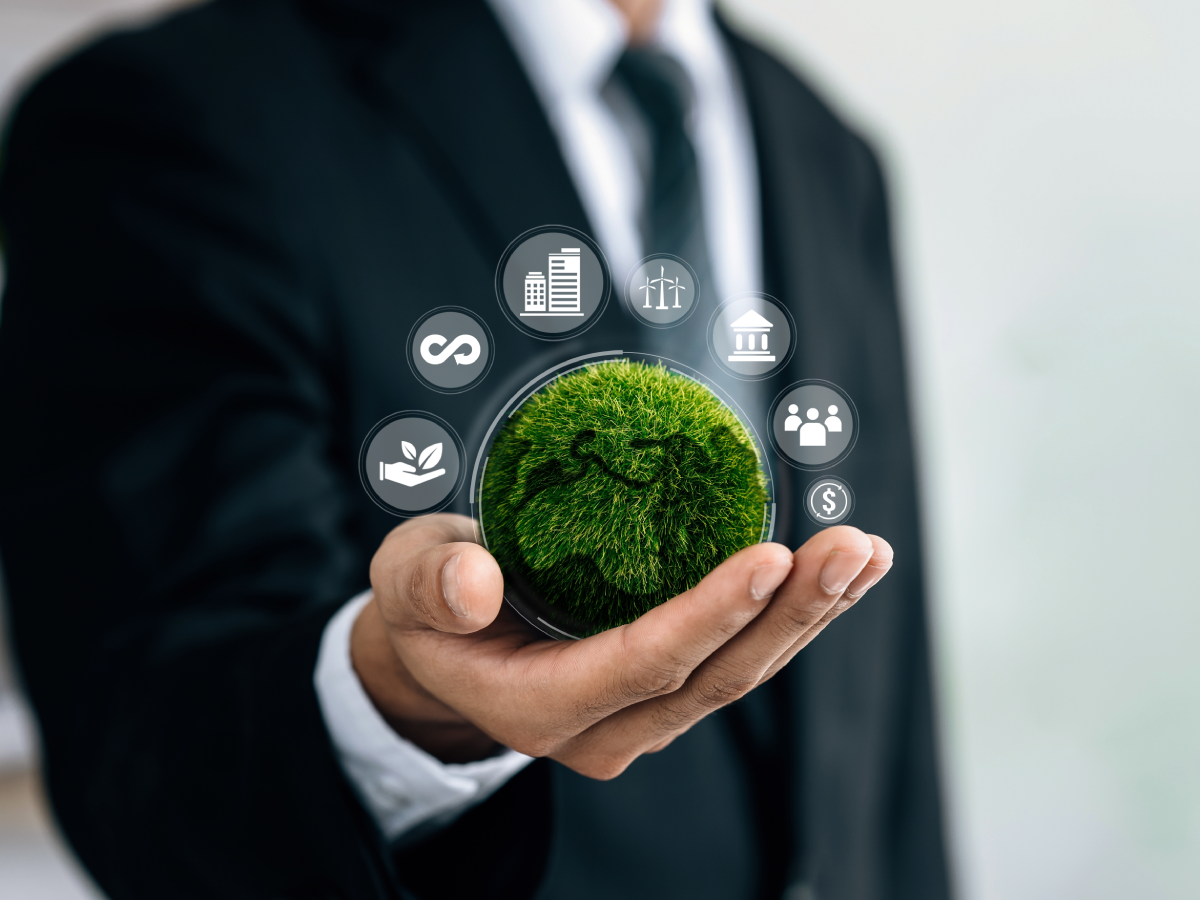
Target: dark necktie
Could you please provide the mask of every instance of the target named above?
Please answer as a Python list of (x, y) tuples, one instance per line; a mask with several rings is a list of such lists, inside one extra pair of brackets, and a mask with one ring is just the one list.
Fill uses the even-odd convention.
[(690, 82), (681, 64), (660, 51), (647, 48), (630, 48), (623, 53), (615, 67), (615, 76), (622, 82), (643, 113), (650, 133), (652, 150), (651, 171), (646, 193), (642, 226), (645, 254), (664, 253), (676, 255), (690, 263), (711, 291), (711, 267), (705, 232), (701, 188), (695, 150), (686, 128), (692, 97)]
[(680, 257), (690, 264), (698, 276), (701, 305), (685, 324), (647, 336), (650, 348), (691, 367), (708, 369), (706, 325), (717, 300), (712, 279), (711, 259), (707, 242), (700, 179), (695, 150), (686, 127), (692, 101), (691, 81), (680, 64), (659, 50), (638, 47), (625, 50), (614, 69), (614, 79), (624, 87), (642, 114), (650, 139), (651, 156), (641, 223), (644, 255), (668, 254)]

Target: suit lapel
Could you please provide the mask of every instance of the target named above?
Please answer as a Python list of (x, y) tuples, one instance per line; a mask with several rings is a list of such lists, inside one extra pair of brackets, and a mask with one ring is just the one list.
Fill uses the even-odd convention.
[(398, 124), (425, 158), (430, 172), (457, 206), (484, 253), (497, 260), (510, 241), (528, 228), (554, 223), (568, 225), (590, 233), (587, 218), (560, 153), (559, 146), (523, 68), (490, 10), (479, 0), (441, 0), (435, 3), (391, 3), (396, 25), (388, 38), (375, 41), (373, 50), (363, 55), (363, 77), (386, 115)]

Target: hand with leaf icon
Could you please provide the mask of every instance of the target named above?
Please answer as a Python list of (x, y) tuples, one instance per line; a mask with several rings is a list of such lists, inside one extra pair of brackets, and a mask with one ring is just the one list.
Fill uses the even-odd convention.
[[(416, 460), (416, 467), (403, 461), (390, 464), (380, 463), (380, 479), (395, 482), (404, 486), (413, 487), (432, 480), (446, 473), (444, 467), (428, 472), (441, 461), (443, 445), (440, 441), (427, 447), (418, 456), (415, 446), (407, 441), (402, 441), (401, 449), (404, 456), (410, 460)], [(419, 470), (423, 474), (417, 474)]]

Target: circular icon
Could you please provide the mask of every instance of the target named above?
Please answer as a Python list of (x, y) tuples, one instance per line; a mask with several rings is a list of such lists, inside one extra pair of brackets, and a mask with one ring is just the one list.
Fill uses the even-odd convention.
[(852, 490), (847, 483), (840, 479), (832, 477), (823, 477), (811, 483), (805, 492), (805, 511), (809, 518), (818, 525), (829, 526), (838, 524), (848, 519), (854, 508), (854, 498)]
[(772, 407), (768, 430), (780, 454), (791, 463), (801, 468), (818, 469), (830, 467), (843, 459), (853, 447), (858, 434), (858, 416), (854, 404), (842, 390), (831, 383), (818, 380), (809, 380), (788, 386), (776, 399)]
[(580, 334), (593, 324), (606, 305), (611, 288), (611, 277), (604, 257), (597, 244), (583, 233), (565, 226), (545, 226), (525, 232), (510, 244), (497, 266), (496, 289), (501, 307), (516, 327), (531, 336), (547, 340), (561, 340)]
[(709, 347), (713, 357), (727, 373), (744, 380), (762, 380), (778, 370), (789, 360), (793, 347), (794, 324), (790, 314), (783, 305), (768, 295), (757, 293), (748, 293), (735, 296), (721, 305), (712, 316), (709, 327)]
[(645, 258), (633, 271), (626, 282), (626, 300), (630, 310), (643, 324), (658, 328), (666, 328), (679, 324), (689, 317), (699, 305), (699, 282), (694, 270), (683, 260), (674, 256), (661, 254)]
[(463, 446), (450, 425), (432, 414), (416, 411), (404, 411), (387, 417), (376, 424), (364, 441), (360, 455), (360, 477), (371, 498), (385, 510), (397, 515), (412, 516), (436, 511), (446, 505), (464, 481)]
[(409, 336), (409, 361), (414, 374), (429, 388), (444, 393), (457, 393), (475, 386), (489, 371), (493, 357), (491, 332), (481, 318), (468, 310), (457, 307), (444, 307), (427, 313), (418, 320)]

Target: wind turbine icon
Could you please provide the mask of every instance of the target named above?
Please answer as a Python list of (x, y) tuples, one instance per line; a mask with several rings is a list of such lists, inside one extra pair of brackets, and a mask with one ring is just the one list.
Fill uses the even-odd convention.
[(665, 290), (671, 290), (675, 292), (673, 309), (678, 309), (682, 308), (679, 302), (679, 290), (687, 290), (687, 287), (679, 284), (678, 276), (675, 277), (674, 283), (666, 287)]
[(665, 276), (665, 267), (660, 265), (660, 277), (648, 283), (659, 285), (659, 305), (653, 308), (656, 310), (667, 310), (668, 308), (665, 303), (666, 285), (670, 282)]
[[(668, 279), (665, 275), (665, 266), (660, 266), (660, 277), (651, 280), (647, 274), (645, 284), (637, 287), (637, 289), (645, 292), (644, 303), (641, 308), (663, 311), (682, 308), (679, 302), (679, 291), (689, 289), (685, 286), (680, 284), (678, 276)], [(674, 292), (674, 306), (668, 307), (665, 302), (666, 294), (669, 290)], [(658, 295), (658, 306), (651, 306), (651, 296), (657, 289)]]
[(637, 288), (646, 292), (645, 302), (642, 308), (647, 309), (651, 309), (650, 298), (650, 293), (653, 289), (649, 278), (647, 274), (646, 279), (646, 284)]

